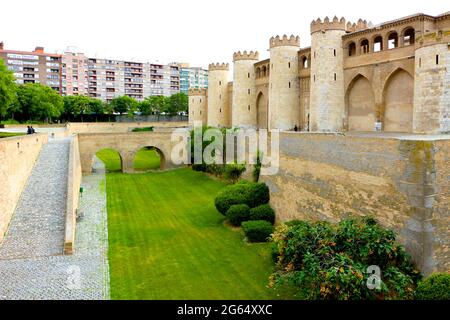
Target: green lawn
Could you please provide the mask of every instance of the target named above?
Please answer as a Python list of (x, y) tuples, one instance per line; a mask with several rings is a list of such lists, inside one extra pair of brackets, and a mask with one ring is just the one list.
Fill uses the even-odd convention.
[(141, 171), (156, 170), (160, 168), (160, 157), (157, 151), (153, 148), (149, 149), (144, 148), (140, 150), (136, 153), (136, 154), (134, 162), (134, 169), (137, 171)]
[[(158, 152), (153, 148), (143, 148), (137, 152), (134, 161), (134, 169), (137, 171), (141, 171), (156, 170), (160, 168), (160, 158)], [(121, 160), (118, 152), (112, 149), (101, 149), (96, 155), (105, 163), (105, 167), (108, 172), (121, 172)]]
[(241, 230), (233, 230), (223, 225), (224, 218), (214, 207), (214, 197), (224, 184), (201, 173), (185, 168), (171, 171), (140, 174), (131, 174), (111, 173), (107, 174), (107, 198), (111, 299), (274, 299), (278, 297), (274, 291), (266, 287), (273, 265), (268, 244), (249, 244), (243, 241), (244, 237)]
[(0, 138), (5, 138), (14, 136), (25, 135), (25, 133), (7, 132), (0, 132)]

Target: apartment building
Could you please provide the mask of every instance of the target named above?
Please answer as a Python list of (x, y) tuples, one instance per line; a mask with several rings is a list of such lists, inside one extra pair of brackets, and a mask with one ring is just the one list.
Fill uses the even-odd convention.
[(88, 88), (89, 90), (88, 81), (88, 58), (82, 53), (77, 53), (75, 50), (67, 48), (64, 52), (62, 56), (62, 96), (71, 95), (88, 95)]
[(203, 69), (199, 67), (190, 67), (188, 63), (180, 64), (180, 92), (187, 94), (190, 88), (201, 89), (208, 87), (208, 71)]
[(62, 94), (62, 81), (61, 77), (62, 71), (62, 56), (58, 54), (45, 53), (43, 47), (36, 47), (34, 51), (28, 51), (6, 50), (3, 42), (0, 42), (0, 59), (3, 59), (8, 69), (12, 71), (16, 79), (16, 84), (39, 83), (50, 87), (61, 94)]
[(8, 68), (14, 72), (17, 83), (39, 83), (50, 86), (64, 96), (69, 95), (85, 95), (108, 102), (117, 97), (126, 95), (140, 101), (150, 96), (169, 96), (181, 92), (187, 93), (189, 88), (207, 88), (207, 71), (200, 68), (190, 68), (189, 64), (172, 62), (168, 64), (118, 60), (102, 58), (90, 58), (73, 47), (67, 48), (61, 55), (44, 53), (43, 47), (38, 47), (32, 52), (26, 52), (3, 49), (3, 42), (0, 46), (0, 58), (4, 59)]

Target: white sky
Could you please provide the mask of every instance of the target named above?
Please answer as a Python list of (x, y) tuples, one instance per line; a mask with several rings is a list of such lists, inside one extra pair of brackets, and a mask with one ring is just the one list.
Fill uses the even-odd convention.
[(37, 46), (44, 46), (47, 52), (61, 52), (68, 46), (75, 46), (89, 56), (106, 57), (117, 59), (134, 59), (146, 62), (188, 62), (193, 66), (207, 67), (210, 62), (231, 62), (233, 51), (259, 50), (261, 59), (268, 58), (268, 43), (271, 36), (287, 34), (299, 35), (302, 48), (310, 45), (309, 25), (313, 19), (336, 16), (355, 22), (361, 18), (376, 24), (420, 12), (433, 15), (437, 15), (448, 11), (448, 0), (411, 0), (407, 1), (389, 0), (307, 0), (231, 0), (227, 1), (207, 0), (65, 0), (22, 0), (18, 1), (2, 1), (0, 8), (0, 41), (5, 41), (5, 49), (31, 51)]

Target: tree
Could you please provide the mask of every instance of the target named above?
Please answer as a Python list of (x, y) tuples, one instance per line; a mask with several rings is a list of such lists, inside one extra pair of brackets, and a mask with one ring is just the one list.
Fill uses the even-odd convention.
[(15, 106), (16, 96), (16, 86), (14, 77), (12, 71), (8, 70), (4, 63), (2, 59), (0, 59), (0, 116), (5, 116), (10, 113), (14, 116), (14, 110), (10, 109)]
[(161, 113), (162, 112), (166, 112), (168, 103), (168, 98), (164, 96), (151, 96), (145, 99), (148, 101), (150, 106), (150, 109), (155, 112)]
[(134, 111), (136, 107), (136, 100), (128, 96), (124, 95), (125, 96), (118, 97), (111, 100), (110, 104), (114, 112), (121, 114), (127, 113), (131, 111)]
[(17, 92), (18, 104), (18, 108), (24, 116), (26, 116), (31, 120), (40, 120), (51, 121), (51, 119), (59, 117), (64, 111), (64, 100), (58, 93), (51, 88), (40, 84), (31, 83), (19, 86)]
[(148, 99), (147, 97), (146, 99), (139, 103), (138, 102), (138, 107), (137, 107), (140, 113), (145, 116), (149, 115), (153, 112), (152, 105)]
[(72, 115), (75, 117), (79, 115), (81, 115), (81, 119), (83, 122), (83, 116), (84, 114), (88, 114), (91, 112), (90, 107), (91, 100), (89, 97), (85, 96), (68, 96), (64, 97), (64, 113), (67, 115)]
[(89, 106), (90, 112), (96, 116), (96, 122), (97, 120), (97, 116), (105, 113), (105, 104), (99, 99), (94, 98), (90, 98), (89, 101)]
[(173, 114), (177, 113), (178, 112), (187, 112), (188, 110), (188, 97), (185, 93), (179, 92), (181, 93), (174, 94), (169, 97), (168, 109), (168, 113)]

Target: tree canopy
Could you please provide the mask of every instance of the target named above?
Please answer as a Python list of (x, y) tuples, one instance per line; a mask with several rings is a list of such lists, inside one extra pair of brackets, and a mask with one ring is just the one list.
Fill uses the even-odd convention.
[(0, 116), (5, 116), (12, 111), (11, 109), (15, 107), (16, 95), (16, 86), (14, 77), (12, 71), (8, 70), (4, 63), (2, 59), (0, 59)]

